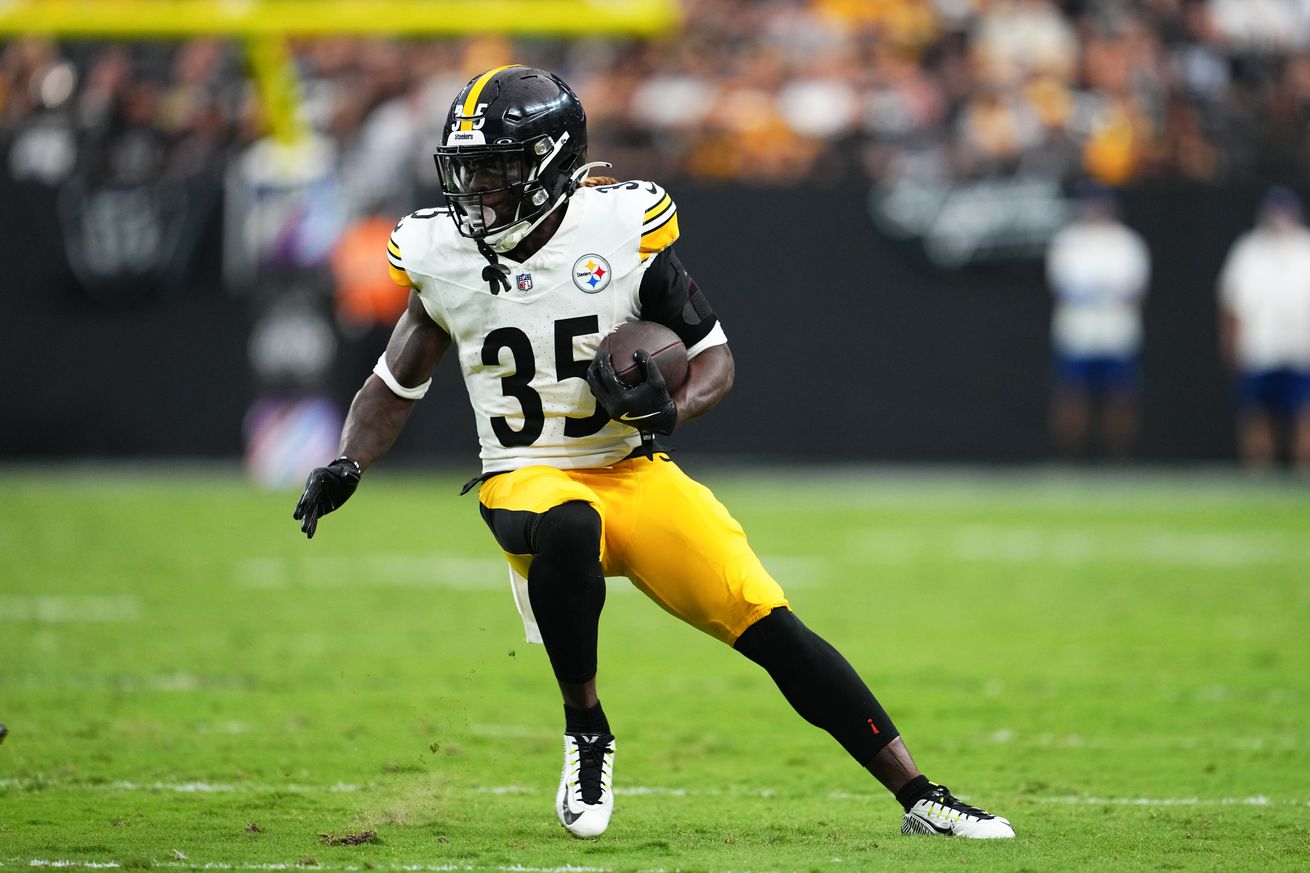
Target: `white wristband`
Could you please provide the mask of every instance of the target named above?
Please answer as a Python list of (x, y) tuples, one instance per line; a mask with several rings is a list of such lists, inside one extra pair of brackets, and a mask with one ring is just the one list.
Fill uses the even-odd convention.
[(391, 372), (385, 360), (385, 353), (378, 360), (373, 370), (374, 375), (378, 376), (395, 395), (408, 400), (418, 400), (424, 397), (433, 381), (429, 379), (420, 385), (412, 388), (403, 387)]

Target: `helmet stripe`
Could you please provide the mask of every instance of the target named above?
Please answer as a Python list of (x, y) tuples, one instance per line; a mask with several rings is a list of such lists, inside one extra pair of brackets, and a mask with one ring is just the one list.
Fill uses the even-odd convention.
[(462, 116), (465, 120), (460, 122), (460, 130), (469, 131), (473, 129), (473, 115), (477, 107), (477, 101), (488, 82), (498, 73), (504, 70), (522, 65), (510, 64), (491, 69), (484, 73), (472, 84), (462, 107)]

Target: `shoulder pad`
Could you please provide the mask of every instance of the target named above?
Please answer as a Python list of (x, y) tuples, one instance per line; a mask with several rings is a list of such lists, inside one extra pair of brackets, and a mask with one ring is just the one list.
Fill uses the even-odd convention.
[(676, 205), (671, 196), (660, 186), (652, 182), (638, 182), (644, 208), (639, 249), (643, 261), (670, 246), (679, 236), (679, 231)]
[(408, 264), (415, 258), (420, 256), (429, 246), (432, 229), (430, 222), (434, 220), (447, 221), (448, 208), (433, 208), (419, 210), (403, 218), (397, 223), (390, 236), (387, 248), (389, 273), (394, 281), (403, 286), (414, 287), (415, 283), (410, 276)]
[(625, 223), (633, 217), (631, 210), (641, 209), (639, 255), (643, 262), (671, 245), (680, 236), (676, 205), (668, 192), (656, 183), (644, 180), (629, 180), (612, 184), (589, 187), (585, 189), (606, 197), (615, 198), (611, 202), (612, 207)]

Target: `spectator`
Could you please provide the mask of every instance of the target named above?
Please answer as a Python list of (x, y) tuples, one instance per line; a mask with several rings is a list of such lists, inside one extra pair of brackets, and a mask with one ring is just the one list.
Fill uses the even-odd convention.
[(1263, 53), (1305, 48), (1307, 32), (1306, 4), (1300, 0), (1209, 0), (1210, 11), (1217, 29), (1232, 43), (1244, 50)]
[[(295, 39), (292, 49), (302, 81), (302, 116), (311, 128), (334, 138), (357, 215), (432, 179), (430, 163), (414, 161), (415, 143), (432, 140), (434, 108), (473, 71), (513, 60), (545, 63), (568, 70), (593, 114), (593, 147), (639, 175), (678, 176), (766, 185), (843, 184), (865, 176), (880, 180), (912, 172), (944, 180), (1020, 172), (1060, 179), (1075, 172), (1114, 185), (1161, 177), (1220, 183), (1232, 175), (1310, 173), (1310, 0), (931, 0), (684, 0), (686, 26), (676, 40), (514, 40), (501, 36), (421, 42), (337, 36)], [(60, 183), (60, 154), (79, 153), (99, 163), (98, 174), (184, 178), (220, 172), (232, 149), (259, 138), (266, 123), (233, 46), (214, 40), (110, 48), (23, 38), (0, 50), (0, 144), (26, 176)]]
[(1056, 301), (1051, 329), (1056, 372), (1050, 419), (1054, 442), (1063, 458), (1078, 458), (1088, 451), (1094, 416), (1099, 419), (1099, 436), (1107, 454), (1118, 461), (1128, 458), (1137, 429), (1139, 387), (1138, 356), (1142, 340), (1141, 305), (1149, 280), (1150, 252), (1139, 235), (1119, 221), (1113, 193), (1099, 185), (1089, 184), (1080, 192), (1075, 220), (1053, 238), (1047, 254), (1047, 277)]
[(1238, 435), (1241, 458), (1251, 468), (1269, 468), (1281, 454), (1289, 455), (1300, 468), (1310, 472), (1310, 231), (1303, 225), (1301, 200), (1286, 187), (1274, 187), (1267, 192), (1258, 210), (1256, 227), (1238, 239), (1230, 251), (1219, 278), (1222, 353), (1239, 377)]
[(995, 88), (978, 92), (960, 113), (957, 135), (960, 168), (967, 175), (995, 174), (1008, 172), (1018, 165), (1021, 157), (1039, 144), (1042, 132), (1041, 124), (1028, 105), (1002, 89)]
[(992, 84), (1017, 85), (1031, 75), (1045, 73), (1067, 79), (1072, 77), (1078, 58), (1078, 42), (1068, 20), (1047, 0), (994, 0), (986, 6), (974, 32), (974, 45), (978, 55), (979, 69), (984, 79)]

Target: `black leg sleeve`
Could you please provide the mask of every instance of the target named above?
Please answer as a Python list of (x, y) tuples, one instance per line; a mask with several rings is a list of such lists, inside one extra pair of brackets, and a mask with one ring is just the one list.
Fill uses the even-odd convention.
[(877, 753), (898, 736), (898, 732), (883, 708), (857, 673), (838, 651), (807, 627), (787, 608), (777, 608), (745, 631), (735, 643), (736, 650), (766, 670), (794, 709), (810, 723), (829, 732), (860, 765), (867, 766)]
[(534, 556), (528, 575), (529, 599), (557, 680), (568, 683), (584, 683), (595, 677), (597, 666), (598, 622), (607, 592), (599, 560), (601, 529), (601, 518), (588, 503), (570, 502), (552, 508), (537, 518), (530, 542)]

